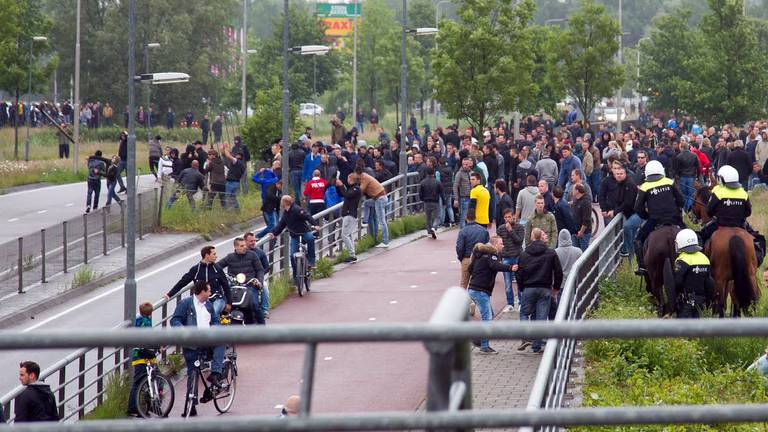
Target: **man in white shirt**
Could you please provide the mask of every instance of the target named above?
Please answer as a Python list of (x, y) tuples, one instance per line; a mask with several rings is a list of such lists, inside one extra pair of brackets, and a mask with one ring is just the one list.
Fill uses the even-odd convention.
[[(218, 315), (214, 313), (213, 306), (209, 300), (211, 293), (211, 287), (205, 280), (196, 281), (192, 289), (193, 296), (185, 298), (179, 302), (171, 319), (171, 327), (188, 326), (200, 329), (207, 329), (220, 323)], [(187, 367), (187, 386), (188, 394), (192, 394), (192, 386), (196, 384), (194, 379), (195, 369), (194, 363), (209, 348), (183, 347), (183, 354)], [(225, 351), (225, 346), (215, 346), (213, 352), (211, 370), (208, 380), (214, 387), (218, 387), (224, 359)], [(193, 405), (193, 412), (189, 415), (196, 416), (196, 410)]]

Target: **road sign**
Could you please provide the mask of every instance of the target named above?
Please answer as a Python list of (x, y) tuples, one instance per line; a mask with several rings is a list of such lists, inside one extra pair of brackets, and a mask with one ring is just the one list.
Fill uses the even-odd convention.
[(343, 3), (317, 3), (316, 7), (317, 15), (322, 18), (354, 18), (355, 16), (359, 17), (362, 9), (361, 5), (358, 1), (357, 8), (357, 13), (355, 13), (355, 5), (351, 3), (347, 4)]

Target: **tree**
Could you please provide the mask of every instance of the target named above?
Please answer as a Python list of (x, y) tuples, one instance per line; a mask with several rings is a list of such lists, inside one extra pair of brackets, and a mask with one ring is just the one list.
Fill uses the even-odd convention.
[(649, 106), (653, 109), (670, 112), (681, 108), (680, 91), (680, 83), (692, 80), (691, 70), (686, 63), (688, 58), (699, 55), (703, 43), (700, 32), (696, 29), (688, 28), (692, 13), (687, 9), (681, 9), (660, 17), (654, 21), (654, 28), (650, 35), (648, 40), (640, 44), (641, 57), (640, 68), (641, 73), (639, 86), (642, 93), (649, 97)]
[(466, 119), (474, 129), (479, 130), (498, 114), (528, 105), (538, 90), (538, 85), (532, 80), (533, 58), (531, 47), (531, 32), (529, 26), (535, 6), (532, 0), (523, 0), (516, 4), (510, 0), (466, 0), (459, 9), (459, 22), (442, 22), (437, 41), (439, 48), (432, 54), (432, 84), (435, 90), (435, 96), (443, 105), (450, 117)]
[[(291, 100), (295, 102), (306, 102), (313, 99), (313, 62), (316, 61), (317, 75), (317, 89), (318, 95), (337, 86), (336, 77), (336, 71), (340, 68), (338, 53), (332, 49), (328, 54), (320, 56), (304, 56), (297, 54), (289, 54), (289, 83)], [(282, 83), (283, 33), (283, 17), (281, 13), (275, 19), (272, 25), (273, 30), (271, 36), (263, 41), (257, 48), (258, 54), (251, 57), (249, 64), (250, 74), (253, 81), (252, 88), (269, 88), (272, 77), (279, 77)], [(288, 21), (289, 25), (289, 47), (307, 45), (324, 45), (324, 29), (311, 8), (306, 5), (299, 5), (292, 1), (289, 11)]]
[(618, 22), (607, 14), (604, 7), (595, 3), (594, 0), (582, 0), (579, 9), (571, 16), (566, 29), (560, 33), (560, 37), (556, 47), (560, 61), (558, 69), (564, 86), (585, 118), (588, 118), (596, 103), (602, 98), (611, 96), (623, 83), (623, 67), (616, 61), (615, 56), (619, 49), (618, 38), (620, 31)]
[[(241, 131), (243, 141), (253, 155), (260, 155), (270, 147), (272, 141), (282, 135), (282, 88), (277, 78), (273, 78), (268, 88), (259, 89), (255, 95), (253, 115), (247, 119)], [(291, 133), (288, 144), (298, 137), (303, 132), (304, 126), (298, 114), (297, 104), (291, 103), (289, 107), (289, 121)], [(288, 170), (287, 161), (284, 161), (285, 170)]]
[[(410, 28), (429, 27), (435, 27), (435, 7), (431, 0), (411, 0), (408, 4), (408, 23)], [(424, 120), (424, 100), (431, 96), (433, 91), (430, 80), (425, 79), (421, 79), (419, 83), (418, 94), (420, 118)], [(428, 59), (430, 51), (434, 46), (435, 37), (423, 37), (417, 39), (418, 43), (418, 48), (415, 55), (422, 59)], [(431, 63), (427, 60), (423, 60), (423, 76), (431, 76)]]
[(532, 76), (537, 84), (536, 94), (521, 106), (521, 111), (527, 113), (536, 113), (541, 111), (554, 114), (556, 110), (556, 105), (565, 98), (565, 89), (563, 83), (558, 74), (558, 59), (555, 45), (558, 39), (558, 31), (551, 26), (532, 26), (531, 46), (533, 54), (533, 67)]

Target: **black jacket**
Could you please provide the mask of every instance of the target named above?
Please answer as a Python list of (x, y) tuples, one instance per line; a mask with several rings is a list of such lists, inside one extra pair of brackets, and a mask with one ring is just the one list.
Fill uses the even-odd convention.
[(419, 189), (419, 197), (423, 202), (432, 203), (438, 203), (442, 193), (442, 188), (440, 182), (438, 182), (434, 176), (428, 176), (420, 182)]
[(499, 197), (498, 201), (495, 208), (496, 212), (495, 218), (496, 226), (501, 226), (504, 222), (503, 216), (505, 210), (509, 209), (515, 212), (515, 203), (512, 198), (507, 192), (503, 196)]
[(682, 151), (673, 158), (673, 169), (675, 177), (695, 177), (700, 173), (699, 165), (699, 161), (697, 156), (688, 150), (689, 151)]
[(314, 226), (316, 223), (314, 219), (309, 213), (294, 203), (288, 210), (284, 210), (278, 223), (278, 224), (272, 232), (273, 236), (277, 236), (286, 228), (293, 234), (301, 234), (307, 232), (311, 229), (310, 226)]
[(299, 148), (290, 150), (288, 154), (289, 170), (294, 171), (292, 170), (297, 170), (301, 171), (303, 169), (303, 165), (305, 156), (305, 152)]
[(497, 250), (492, 246), (484, 244), (480, 244), (474, 249), (468, 271), (470, 275), (468, 288), (474, 290), (484, 292), (491, 296), (495, 283), (497, 272), (502, 271), (511, 272), (511, 266), (503, 264)]
[(624, 182), (618, 183), (613, 176), (610, 175), (604, 178), (600, 186), (599, 201), (601, 210), (605, 212), (614, 211), (614, 215), (618, 215), (618, 213), (622, 213), (627, 217), (631, 216), (634, 212), (634, 206), (637, 193), (637, 188), (633, 181), (628, 176)]
[(282, 191), (274, 184), (267, 186), (266, 191), (262, 205), (262, 212), (274, 212), (279, 211), (280, 202), (282, 195)]
[(212, 293), (219, 292), (223, 294), (227, 304), (231, 304), (231, 296), (229, 283), (223, 270), (216, 263), (208, 264), (200, 262), (190, 268), (167, 294), (171, 298), (189, 283), (201, 280), (205, 280), (211, 285)]
[(540, 241), (534, 241), (528, 245), (519, 258), (518, 265), (518, 270), (515, 275), (519, 289), (522, 291), (527, 288), (541, 288), (550, 289), (561, 286), (563, 277), (563, 273), (559, 259), (554, 249), (548, 248), (546, 244)]
[(591, 203), (586, 194), (579, 199), (573, 201), (572, 210), (577, 231), (583, 226), (587, 227), (583, 233), (592, 233), (592, 223), (591, 219), (592, 209)]
[(240, 255), (234, 252), (231, 253), (222, 259), (218, 261), (217, 265), (222, 269), (227, 268), (227, 272), (231, 275), (236, 275), (240, 273), (244, 273), (248, 281), (249, 280), (255, 277), (261, 282), (263, 282), (264, 274), (267, 271), (263, 267), (258, 255), (252, 251), (246, 250), (245, 254)]
[(202, 190), (206, 190), (205, 183), (205, 179), (203, 175), (196, 169), (191, 167), (185, 169), (180, 173), (178, 181), (183, 186), (186, 191), (196, 192), (198, 189)]
[(339, 193), (344, 197), (342, 208), (341, 216), (348, 216), (357, 217), (359, 204), (362, 194), (360, 188), (356, 183), (348, 187), (342, 186), (337, 188)]
[(27, 386), (25, 390), (16, 398), (15, 407), (15, 422), (19, 423), (26, 422), (57, 421), (60, 419), (55, 398), (48, 384), (39, 381)]
[(731, 166), (737, 170), (739, 174), (739, 182), (746, 183), (752, 171), (752, 162), (748, 153), (742, 148), (735, 148), (727, 155), (727, 164)]

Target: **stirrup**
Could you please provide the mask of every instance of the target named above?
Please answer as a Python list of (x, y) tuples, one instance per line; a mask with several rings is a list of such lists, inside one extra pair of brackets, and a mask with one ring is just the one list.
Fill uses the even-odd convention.
[(642, 267), (638, 267), (638, 268), (634, 270), (634, 274), (638, 276), (646, 276), (647, 274), (647, 269), (646, 269)]

